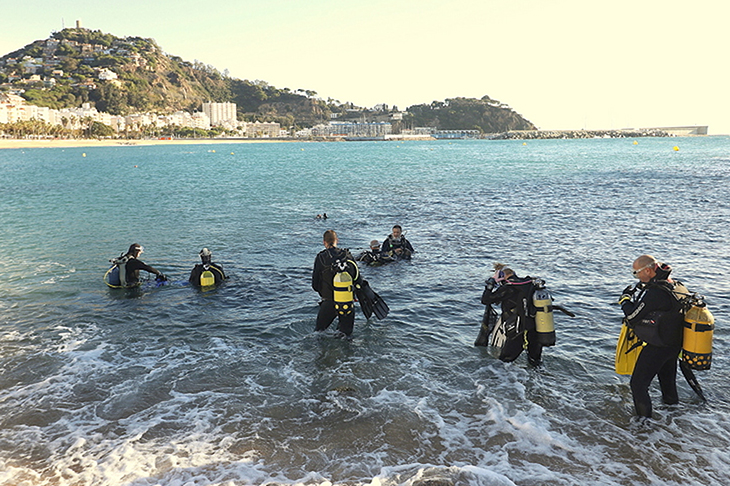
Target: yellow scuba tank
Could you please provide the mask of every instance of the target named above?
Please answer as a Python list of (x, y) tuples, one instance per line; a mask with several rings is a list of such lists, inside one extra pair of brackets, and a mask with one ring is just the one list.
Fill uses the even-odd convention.
[(536, 308), (535, 317), (536, 330), (538, 334), (538, 342), (544, 346), (553, 346), (556, 342), (552, 301), (552, 298), (548, 290), (541, 286), (539, 286), (534, 290), (532, 298), (534, 307)]
[(209, 269), (205, 269), (200, 276), (200, 287), (209, 287), (215, 285), (215, 277), (213, 273)]
[(352, 276), (346, 271), (343, 270), (336, 273), (333, 279), (334, 295), (335, 307), (340, 315), (346, 315), (352, 312), (354, 304), (353, 281)]
[(684, 322), (683, 339), (682, 360), (695, 370), (709, 370), (711, 365), (712, 351), (712, 343), (714, 331), (714, 317), (711, 312), (707, 309), (705, 302), (700, 298), (693, 298), (690, 303), (690, 307), (685, 311)]

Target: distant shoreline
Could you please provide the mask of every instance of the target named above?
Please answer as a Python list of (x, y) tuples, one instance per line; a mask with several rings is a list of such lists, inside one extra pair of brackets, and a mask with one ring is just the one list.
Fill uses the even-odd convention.
[[(438, 140), (430, 136), (417, 136), (413, 137), (396, 135), (380, 139), (350, 138), (341, 136), (333, 137), (317, 137), (308, 139), (296, 138), (217, 138), (195, 139), (34, 139), (0, 138), (0, 149), (49, 148), (75, 148), (98, 147), (197, 145), (267, 143), (369, 141), (390, 141), (394, 142), (434, 140)], [(488, 140), (517, 140), (562, 139), (621, 138), (707, 136), (706, 127), (704, 133), (697, 134), (690, 131), (691, 127), (673, 128), (602, 130), (542, 130), (512, 131), (482, 135), (473, 139)], [(438, 139), (444, 141), (461, 139), (456, 137)], [(681, 133), (683, 128), (687, 133)]]
[(171, 145), (196, 145), (219, 144), (256, 143), (270, 143), (285, 142), (288, 140), (278, 139), (174, 139), (169, 140), (153, 139), (129, 140), (109, 139), (23, 139), (0, 138), (0, 150), (5, 149), (46, 148), (76, 148), (99, 147), (117, 147)]

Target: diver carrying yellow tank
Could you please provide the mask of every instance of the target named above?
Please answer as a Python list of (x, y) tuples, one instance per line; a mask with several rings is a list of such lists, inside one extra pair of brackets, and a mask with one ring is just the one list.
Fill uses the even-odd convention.
[(228, 278), (225, 274), (221, 265), (212, 262), (212, 252), (207, 248), (203, 248), (199, 253), (202, 263), (196, 265), (192, 270), (188, 281), (194, 286), (199, 287), (203, 290), (208, 290), (220, 284)]

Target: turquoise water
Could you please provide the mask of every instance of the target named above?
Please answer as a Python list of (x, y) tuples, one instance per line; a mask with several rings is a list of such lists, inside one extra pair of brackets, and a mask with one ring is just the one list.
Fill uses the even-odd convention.
[[(728, 261), (730, 138), (722, 137), (623, 140), (482, 141), (387, 143), (306, 143), (0, 150), (0, 224), (0, 325), (0, 485), (148, 485), (339, 484), (406, 485), (437, 477), (468, 485), (531, 485), (726, 484), (730, 475), (730, 386), (728, 382)], [(613, 374), (613, 350), (621, 321), (615, 298), (632, 280), (630, 262), (646, 251), (671, 264), (688, 287), (705, 295), (717, 320), (712, 371), (697, 373), (710, 402), (702, 404), (682, 381), (679, 406), (664, 407), (654, 384), (655, 421), (643, 425), (634, 420), (628, 378)], [(358, 314), (352, 343), (313, 333), (318, 297), (310, 287), (311, 268), (325, 229), (336, 229), (342, 245), (357, 253), (373, 238), (382, 240), (395, 222), (401, 224), (418, 252), (412, 261), (361, 271), (392, 308), (387, 320), (367, 322)], [(529, 369), (525, 357), (506, 365), (473, 344), (484, 308), (478, 301), (494, 261), (508, 263), (519, 273), (545, 278), (557, 302), (578, 314), (575, 319), (556, 315), (558, 344), (544, 351), (544, 367)], [(109, 261), (136, 241), (146, 247), (142, 259), (167, 274), (173, 283), (157, 288), (151, 283), (136, 291), (111, 291), (101, 281)], [(184, 284), (201, 248), (208, 247), (232, 278), (213, 292), (199, 292)], [(324, 211), (331, 217), (324, 223), (313, 218)]]

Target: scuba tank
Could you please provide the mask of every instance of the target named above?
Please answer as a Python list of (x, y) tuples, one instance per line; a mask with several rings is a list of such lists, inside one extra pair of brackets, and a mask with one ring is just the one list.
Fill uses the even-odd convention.
[(535, 279), (535, 289), (532, 296), (533, 304), (535, 308), (535, 318), (536, 330), (538, 334), (538, 342), (544, 346), (551, 346), (555, 345), (556, 341), (554, 326), (554, 318), (553, 313), (552, 298), (548, 290), (544, 286), (543, 280)]
[(707, 309), (706, 304), (702, 298), (695, 295), (690, 298), (689, 307), (685, 312), (684, 319), (682, 361), (688, 364), (690, 368), (697, 370), (709, 370), (711, 365), (712, 351), (712, 343), (714, 331), (714, 317), (711, 312)]
[(340, 315), (349, 315), (353, 310), (354, 304), (353, 281), (352, 277), (346, 270), (347, 266), (347, 262), (336, 261), (334, 266), (337, 270), (334, 276), (333, 281), (335, 308)]
[(127, 287), (126, 276), (126, 264), (129, 259), (128, 255), (121, 255), (120, 257), (111, 259), (110, 262), (114, 265), (105, 273), (104, 280), (109, 287), (116, 288), (122, 288)]
[(214, 286), (216, 282), (214, 274), (211, 271), (209, 265), (203, 265), (203, 271), (200, 276), (200, 287), (209, 287)]

